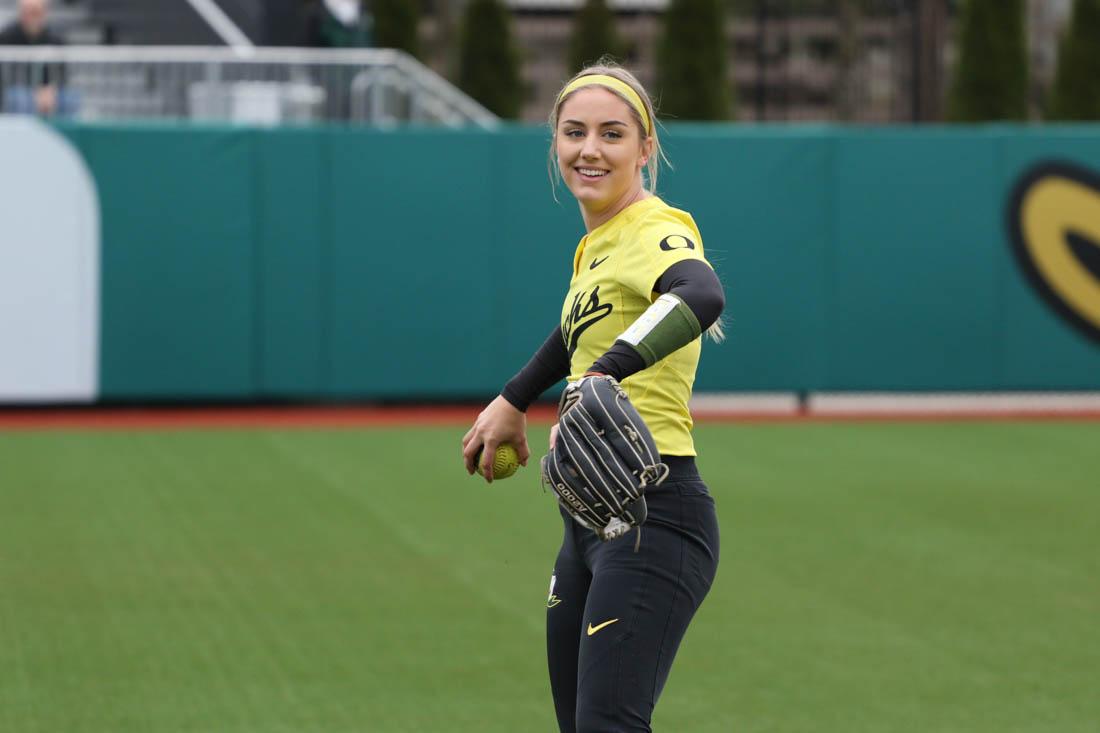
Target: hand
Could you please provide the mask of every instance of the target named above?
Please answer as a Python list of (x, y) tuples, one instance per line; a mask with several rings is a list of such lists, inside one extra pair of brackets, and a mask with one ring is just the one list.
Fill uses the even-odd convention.
[(553, 450), (555, 445), (559, 427), (557, 423), (555, 423), (550, 430), (549, 445), (549, 449)]
[(480, 450), (482, 473), (488, 483), (493, 482), (492, 461), (497, 447), (502, 443), (510, 443), (515, 447), (521, 465), (526, 466), (530, 455), (526, 435), (526, 415), (517, 409), (501, 396), (497, 396), (479, 415), (470, 430), (464, 436), (462, 442), (462, 452), (467, 472), (471, 475), (477, 470), (476, 458)]

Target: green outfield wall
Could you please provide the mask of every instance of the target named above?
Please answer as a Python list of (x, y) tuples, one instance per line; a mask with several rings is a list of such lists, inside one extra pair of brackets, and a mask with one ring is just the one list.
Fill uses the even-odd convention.
[[(59, 128), (84, 156), (98, 187), (102, 232), (100, 396), (105, 399), (463, 399), (493, 394), (554, 328), (582, 225), (575, 205), (564, 188), (554, 198), (546, 171), (546, 131), (516, 126), (497, 133), (333, 128), (265, 129), (82, 125)], [(667, 201), (694, 213), (727, 294), (727, 343), (705, 345), (698, 390), (907, 390), (1100, 389), (1100, 321), (1091, 333), (1089, 275), (1100, 298), (1100, 267), (1090, 258), (1100, 247), (1100, 221), (1088, 203), (1064, 212), (1073, 247), (1082, 267), (1068, 306), (1044, 294), (1014, 253), (1011, 204), (1014, 185), (1037, 165), (1058, 161), (1100, 174), (1100, 127), (883, 128), (676, 126), (666, 132), (667, 151), (676, 169), (662, 174), (660, 189)]]

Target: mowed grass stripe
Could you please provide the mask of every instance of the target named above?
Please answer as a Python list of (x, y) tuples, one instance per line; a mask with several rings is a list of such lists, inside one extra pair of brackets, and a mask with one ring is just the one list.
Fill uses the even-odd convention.
[[(31, 629), (32, 639), (47, 647), (31, 655), (33, 683), (23, 688), (22, 708), (40, 702), (48, 712), (38, 723), (41, 730), (363, 730), (366, 724), (385, 730), (445, 729), (454, 724), (475, 729), (485, 713), (549, 719), (541, 686), (542, 655), (528, 655), (539, 689), (517, 690), (507, 648), (525, 634), (542, 639), (514, 614), (486, 613), (477, 591), (454, 581), (449, 558), (426, 559), (359, 503), (288, 460), (269, 434), (182, 433), (178, 434), (58, 436), (44, 445), (24, 444), (19, 452), (27, 477), (22, 490), (4, 491), (3, 517), (17, 519), (7, 506), (25, 506), (24, 555), (3, 566), (5, 628)], [(382, 478), (390, 468), (384, 458), (362, 464), (352, 487), (382, 505), (401, 497), (401, 489)], [(546, 579), (541, 572), (530, 605), (541, 615)], [(492, 684), (506, 696), (494, 702), (470, 693)], [(489, 628), (507, 645), (502, 649), (485, 648)], [(349, 447), (358, 457), (369, 442), (362, 436)], [(523, 692), (534, 710), (523, 712)]]
[[(0, 516), (0, 721), (11, 730), (472, 731), (554, 730), (543, 661), (543, 600), (561, 529), (551, 498), (538, 490), (534, 466), (489, 487), (463, 474), (458, 456), (461, 428), (382, 430), (1, 434)], [(699, 425), (700, 466), (719, 502), (724, 554), (718, 581), (687, 638), (654, 722), (657, 731), (1093, 731), (1100, 716), (1093, 673), (1100, 665), (1099, 426), (1093, 423)], [(536, 457), (546, 440), (543, 429), (531, 431)]]
[[(750, 646), (727, 662), (748, 685), (732, 685), (726, 700), (737, 730), (1089, 730), (1100, 715), (1089, 670), (1100, 664), (1100, 636), (1096, 622), (1100, 598), (1095, 582), (1098, 541), (1096, 425), (1006, 424), (848, 424), (736, 427), (699, 433), (705, 473), (717, 454), (737, 454), (723, 473), (722, 506), (725, 547), (720, 579), (686, 646), (727, 634), (727, 648)], [(730, 607), (742, 623), (727, 625), (712, 612)], [(783, 725), (771, 726), (775, 710), (783, 705)]]

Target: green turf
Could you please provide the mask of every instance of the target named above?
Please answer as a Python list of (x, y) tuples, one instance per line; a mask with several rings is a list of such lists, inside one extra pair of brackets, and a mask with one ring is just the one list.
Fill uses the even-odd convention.
[[(0, 434), (0, 732), (438, 732), (553, 731), (541, 629), (549, 574), (561, 528), (550, 496), (540, 493), (533, 469), (487, 487), (459, 469), (460, 428), (384, 430)], [(1100, 728), (1100, 429), (1095, 423), (700, 425), (701, 468), (718, 500), (723, 533), (722, 562), (714, 589), (689, 633), (654, 720), (656, 730), (677, 733), (963, 731), (1092, 733)]]

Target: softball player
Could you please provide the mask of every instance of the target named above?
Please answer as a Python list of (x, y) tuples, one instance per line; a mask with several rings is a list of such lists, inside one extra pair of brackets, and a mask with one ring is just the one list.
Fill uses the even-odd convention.
[(571, 382), (591, 373), (617, 378), (650, 429), (670, 475), (665, 482), (647, 492), (648, 518), (643, 527), (605, 543), (563, 511), (564, 537), (553, 571), (547, 607), (547, 644), (549, 671), (558, 723), (562, 733), (612, 733), (649, 730), (652, 713), (683, 635), (714, 580), (719, 554), (719, 535), (714, 503), (696, 469), (688, 403), (699, 357), (702, 331), (721, 340), (720, 314), (725, 302), (721, 284), (704, 257), (702, 238), (690, 214), (669, 206), (653, 193), (661, 152), (650, 98), (632, 74), (613, 65), (586, 68), (563, 87), (551, 114), (551, 155), (565, 184), (577, 200), (586, 229), (573, 258), (571, 280), (558, 325), (528, 363), (479, 416), (462, 441), (467, 472), (474, 473), (477, 452), (484, 447), (483, 472), (491, 482), (491, 458), (500, 442), (513, 443), (524, 465), (529, 457), (524, 410), (545, 390), (566, 376)]

